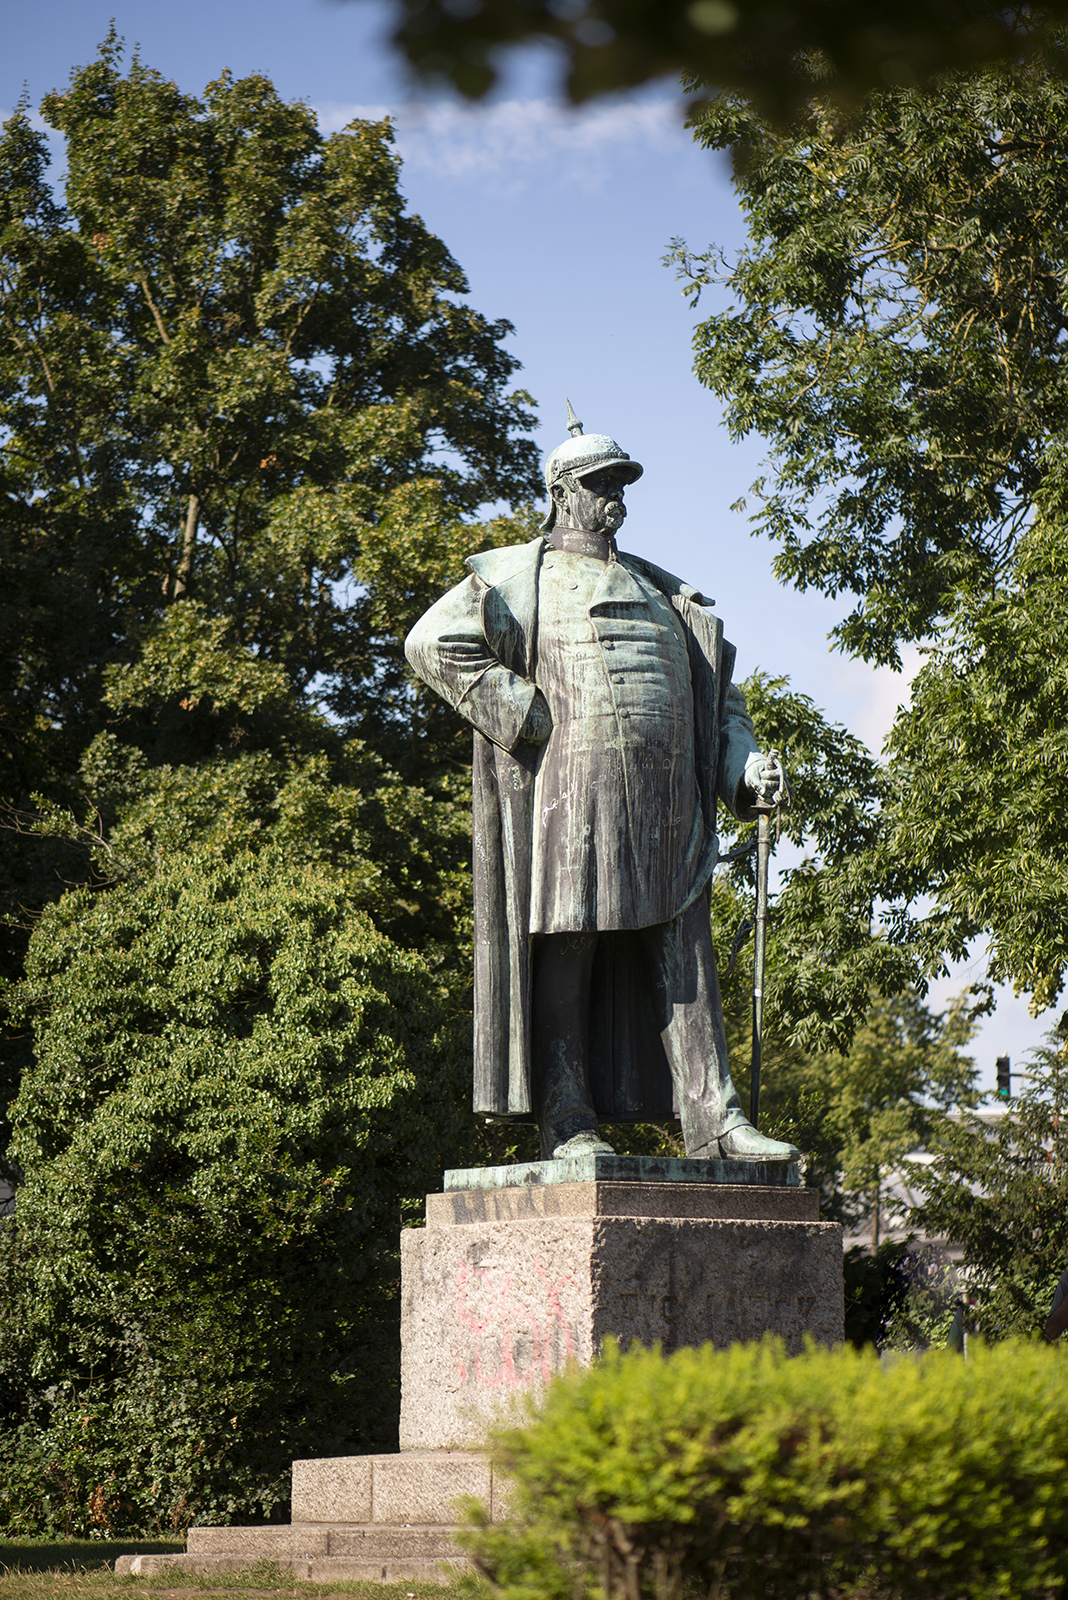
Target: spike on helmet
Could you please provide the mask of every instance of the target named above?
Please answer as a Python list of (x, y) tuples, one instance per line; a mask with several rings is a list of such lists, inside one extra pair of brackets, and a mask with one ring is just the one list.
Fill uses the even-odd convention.
[(551, 499), (553, 486), (566, 475), (579, 478), (612, 465), (627, 465), (628, 481), (634, 483), (643, 473), (643, 466), (631, 459), (611, 437), (605, 434), (584, 435), (582, 422), (577, 417), (568, 398), (567, 403), (567, 425), (570, 438), (555, 449), (545, 461), (545, 482), (550, 495), (550, 504), (548, 514), (542, 526), (543, 531), (549, 532), (555, 523), (555, 502)]

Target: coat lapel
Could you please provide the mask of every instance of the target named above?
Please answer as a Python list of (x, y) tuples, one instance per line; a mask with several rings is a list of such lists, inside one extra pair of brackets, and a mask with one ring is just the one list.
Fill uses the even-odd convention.
[(602, 607), (620, 605), (646, 605), (646, 597), (639, 582), (623, 563), (617, 560), (605, 563), (604, 570), (591, 598), (589, 609), (591, 614)]
[(541, 535), (524, 546), (486, 552), (469, 559), (468, 564), (486, 587), (481, 598), (481, 614), (487, 640), (493, 652), (504, 665), (524, 678), (531, 676), (536, 644), (537, 594), (538, 575), (545, 545)]

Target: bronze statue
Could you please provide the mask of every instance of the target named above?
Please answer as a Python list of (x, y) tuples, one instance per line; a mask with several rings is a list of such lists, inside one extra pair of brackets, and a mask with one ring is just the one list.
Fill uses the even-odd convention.
[(743, 819), (781, 780), (773, 760), (759, 753), (742, 695), (730, 682), (735, 652), (697, 591), (644, 559), (617, 551), (615, 535), (625, 516), (624, 493), (644, 472), (608, 435), (585, 435), (568, 402), (569, 437), (545, 463), (550, 506), (541, 534), (528, 544), (486, 551), (469, 559), (472, 574), (433, 605), (408, 636), (405, 650), (414, 672), (474, 725), (475, 1112), (539, 1123), (543, 1159), (612, 1149), (598, 1137), (597, 1121), (681, 1119), (687, 1156), (763, 1161), (797, 1159), (793, 1146), (762, 1136), (746, 1119), (730, 1077), (709, 914), (710, 879), (717, 860), (716, 801)]

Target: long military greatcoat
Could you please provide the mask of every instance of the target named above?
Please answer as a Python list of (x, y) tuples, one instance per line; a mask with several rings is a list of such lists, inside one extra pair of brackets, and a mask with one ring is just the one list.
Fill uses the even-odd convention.
[[(405, 644), (415, 673), (467, 718), (476, 729), (473, 780), (475, 935), (475, 1112), (526, 1121), (531, 1118), (530, 1063), (531, 870), (536, 779), (546, 749), (521, 737), (537, 693), (539, 575), (549, 546), (541, 535), (528, 544), (487, 551), (468, 560), (473, 575), (441, 598), (416, 625)], [(693, 712), (694, 779), (705, 833), (698, 871), (688, 886), (687, 905), (704, 889), (716, 861), (716, 801), (721, 798), (735, 815), (749, 815), (743, 775), (747, 759), (757, 748), (743, 698), (731, 681), (735, 652), (697, 591), (647, 561), (625, 554), (606, 565), (587, 614), (615, 672), (626, 672), (627, 662), (608, 638), (609, 619), (648, 604), (647, 586), (670, 601), (686, 639)], [(594, 971), (591, 1083), (595, 1112), (604, 1120), (664, 1119), (673, 1116), (670, 1072), (654, 1017), (639, 933), (623, 931), (601, 940)], [(634, 930), (635, 918), (613, 926)]]

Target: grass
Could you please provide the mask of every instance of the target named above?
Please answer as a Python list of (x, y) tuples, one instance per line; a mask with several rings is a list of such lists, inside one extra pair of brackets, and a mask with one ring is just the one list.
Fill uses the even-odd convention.
[(412, 1580), (395, 1585), (338, 1581), (322, 1584), (298, 1581), (265, 1562), (245, 1571), (206, 1575), (183, 1572), (162, 1573), (148, 1578), (118, 1578), (111, 1569), (118, 1553), (180, 1551), (184, 1545), (135, 1541), (112, 1543), (101, 1541), (48, 1544), (0, 1541), (0, 1600), (133, 1600), (142, 1592), (182, 1600), (228, 1592), (235, 1597), (288, 1596), (305, 1598), (342, 1594), (366, 1600), (472, 1600), (471, 1581), (444, 1586)]

